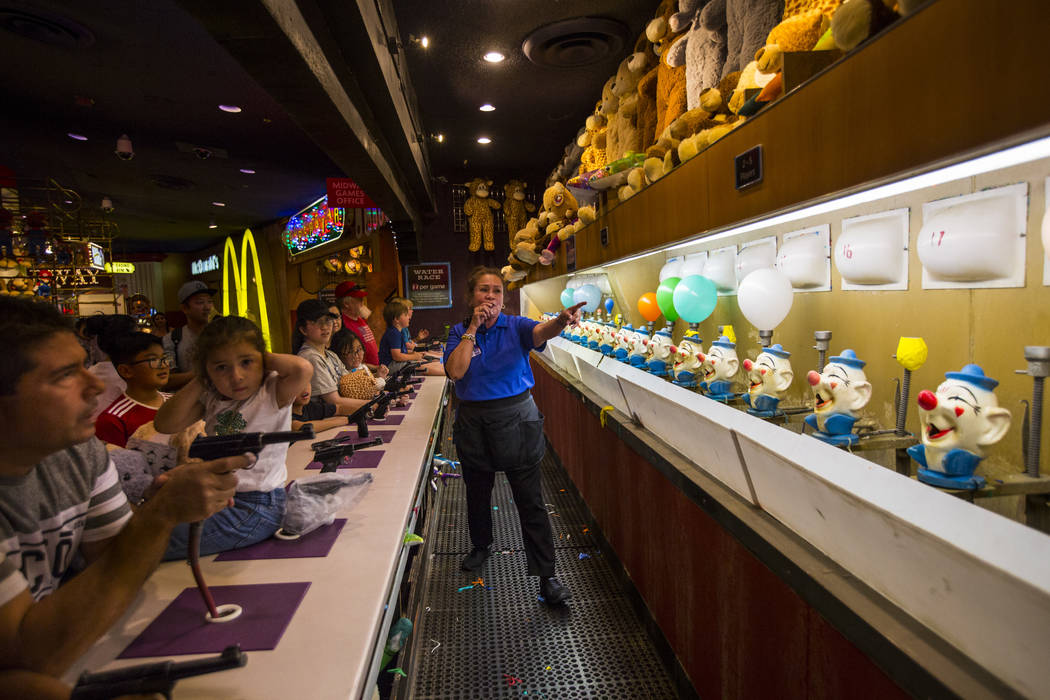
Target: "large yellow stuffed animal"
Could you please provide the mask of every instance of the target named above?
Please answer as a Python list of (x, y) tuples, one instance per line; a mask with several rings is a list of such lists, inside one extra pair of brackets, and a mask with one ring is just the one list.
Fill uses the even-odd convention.
[(476, 178), (465, 184), (470, 194), (462, 209), (469, 220), (470, 239), (469, 252), (476, 252), (481, 248), (483, 241), (485, 250), (490, 251), (494, 250), (494, 220), (492, 210), (499, 209), (501, 205), (489, 197), (489, 188), (492, 184), (491, 180)]

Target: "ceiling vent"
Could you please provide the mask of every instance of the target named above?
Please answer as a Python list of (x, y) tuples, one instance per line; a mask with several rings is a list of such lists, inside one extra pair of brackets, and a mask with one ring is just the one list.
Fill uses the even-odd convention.
[(67, 18), (38, 10), (28, 11), (24, 9), (8, 6), (0, 6), (0, 27), (19, 36), (53, 46), (68, 48), (87, 48), (96, 42), (93, 33), (85, 27)]
[(583, 17), (557, 22), (541, 27), (530, 34), (523, 43), (522, 49), (528, 59), (538, 65), (551, 68), (570, 69), (580, 68), (615, 59), (619, 59), (624, 48), (627, 35), (627, 27), (619, 22), (605, 18)]

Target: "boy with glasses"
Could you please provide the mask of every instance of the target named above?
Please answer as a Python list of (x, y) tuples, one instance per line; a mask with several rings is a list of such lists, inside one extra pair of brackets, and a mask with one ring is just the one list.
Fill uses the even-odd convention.
[(96, 436), (103, 441), (119, 447), (126, 447), (128, 440), (140, 426), (152, 421), (167, 396), (158, 390), (168, 382), (170, 370), (161, 339), (154, 335), (143, 333), (134, 333), (121, 338), (110, 357), (117, 371), (127, 384), (125, 391), (102, 412), (96, 421)]

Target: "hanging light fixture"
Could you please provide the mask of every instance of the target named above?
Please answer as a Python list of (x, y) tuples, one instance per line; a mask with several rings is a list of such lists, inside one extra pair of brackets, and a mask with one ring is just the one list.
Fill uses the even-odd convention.
[(131, 140), (126, 133), (117, 138), (115, 154), (122, 160), (129, 161), (134, 157), (134, 153)]
[(101, 207), (102, 211), (106, 213), (110, 213), (114, 211), (114, 206), (111, 198), (107, 196), (103, 196), (101, 200)]

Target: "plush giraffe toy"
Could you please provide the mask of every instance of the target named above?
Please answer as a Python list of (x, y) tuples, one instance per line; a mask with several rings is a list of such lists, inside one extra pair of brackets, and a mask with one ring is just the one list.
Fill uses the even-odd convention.
[(476, 178), (465, 184), (470, 194), (462, 209), (469, 220), (470, 239), (469, 252), (477, 252), (484, 245), (484, 249), (488, 251), (494, 251), (494, 220), (492, 210), (499, 209), (501, 204), (489, 198), (489, 189), (493, 181)]

